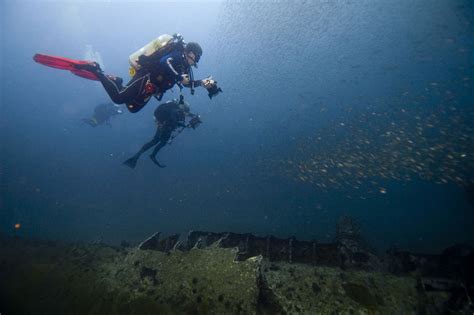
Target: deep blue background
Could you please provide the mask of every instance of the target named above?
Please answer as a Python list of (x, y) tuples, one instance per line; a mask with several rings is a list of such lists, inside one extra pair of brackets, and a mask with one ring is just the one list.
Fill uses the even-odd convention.
[[(119, 242), (123, 239), (136, 243), (156, 231), (171, 233), (196, 229), (273, 234), (280, 237), (315, 238), (325, 241), (333, 239), (337, 217), (349, 214), (359, 221), (367, 239), (381, 250), (392, 244), (411, 250), (436, 252), (456, 242), (474, 243), (474, 212), (461, 186), (452, 183), (441, 185), (417, 179), (410, 182), (386, 181), (387, 194), (368, 194), (362, 198), (347, 198), (352, 188), (319, 190), (313, 185), (293, 180), (281, 167), (280, 161), (294, 158), (298, 141), (316, 132), (327, 130), (340, 118), (347, 119), (347, 107), (363, 109), (368, 105), (380, 111), (406, 106), (407, 98), (400, 97), (409, 90), (409, 99), (425, 98), (424, 106), (432, 106), (439, 101), (429, 88), (433, 81), (439, 89), (451, 91), (456, 105), (472, 115), (473, 97), (473, 6), (470, 1), (355, 1), (347, 3), (333, 1), (249, 2), (143, 2), (107, 1), (87, 3), (82, 1), (3, 1), (1, 5), (1, 169), (0, 230), (11, 234), (15, 223), (23, 224), (18, 233), (24, 236), (73, 240)], [(200, 113), (204, 122), (197, 130), (186, 130), (169, 146), (163, 149), (158, 158), (169, 167), (158, 170), (144, 154), (135, 171), (123, 166), (122, 162), (137, 151), (154, 133), (152, 113), (157, 104), (154, 99), (138, 114), (127, 113), (112, 120), (112, 127), (90, 128), (80, 123), (80, 119), (91, 114), (95, 105), (107, 101), (108, 97), (99, 83), (79, 78), (67, 72), (43, 67), (33, 62), (32, 57), (36, 52), (82, 59), (88, 44), (101, 53), (106, 72), (128, 78), (128, 55), (161, 34), (180, 32), (187, 41), (198, 41), (205, 50), (195, 77), (215, 76), (225, 93), (210, 101), (204, 90), (197, 90), (194, 97), (185, 92), (194, 112)], [(177, 89), (166, 94), (165, 99), (179, 96)]]

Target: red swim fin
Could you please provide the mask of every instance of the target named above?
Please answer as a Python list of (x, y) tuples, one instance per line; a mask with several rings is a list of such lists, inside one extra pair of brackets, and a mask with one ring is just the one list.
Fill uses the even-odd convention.
[(92, 80), (99, 80), (95, 73), (84, 70), (79, 70), (74, 66), (90, 63), (90, 61), (75, 60), (67, 58), (47, 55), (41, 54), (35, 54), (33, 58), (36, 62), (44, 65), (50, 67), (65, 70), (69, 70), (74, 74), (81, 77)]

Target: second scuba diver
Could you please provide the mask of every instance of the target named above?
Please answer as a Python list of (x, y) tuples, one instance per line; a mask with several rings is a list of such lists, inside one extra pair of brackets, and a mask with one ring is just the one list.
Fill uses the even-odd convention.
[[(131, 168), (135, 168), (138, 160), (142, 154), (154, 146), (155, 147), (150, 157), (155, 164), (160, 167), (166, 167), (157, 161), (156, 156), (160, 149), (166, 145), (170, 139), (173, 132), (180, 127), (182, 128), (179, 132), (189, 127), (195, 129), (201, 122), (200, 118), (198, 115), (190, 113), (190, 109), (188, 104), (184, 102), (182, 96), (180, 101), (176, 100), (169, 101), (158, 106), (155, 111), (154, 114), (155, 121), (157, 125), (157, 130), (152, 140), (144, 144), (140, 150), (134, 155), (123, 163)], [(190, 118), (189, 122), (186, 124), (186, 117)]]

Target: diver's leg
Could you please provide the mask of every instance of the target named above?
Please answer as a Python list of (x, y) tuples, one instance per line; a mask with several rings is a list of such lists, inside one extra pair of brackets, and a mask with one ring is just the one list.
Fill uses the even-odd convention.
[(120, 84), (108, 76), (103, 74), (98, 74), (99, 79), (112, 101), (117, 104), (122, 104), (132, 102), (141, 94), (150, 75), (147, 74), (139, 77), (135, 77), (124, 87)]
[(165, 146), (168, 143), (166, 142), (162, 142), (160, 141), (158, 145), (157, 144), (153, 151), (151, 155), (150, 154), (150, 159), (152, 160), (154, 164), (162, 168), (166, 167), (166, 165), (164, 165), (160, 164), (156, 158), (157, 153), (159, 152), (161, 148)]
[(120, 77), (115, 76), (111, 75), (106, 75), (107, 77), (113, 81), (114, 81), (115, 85), (121, 90), (123, 89), (123, 79)]
[(165, 146), (167, 145), (169, 139), (170, 139), (172, 131), (171, 129), (165, 129), (162, 133), (158, 143), (150, 156), (150, 158), (157, 166), (162, 167), (166, 167), (166, 166), (159, 163), (156, 158), (157, 153)]
[(149, 73), (144, 75), (138, 75), (133, 78), (125, 87), (122, 87), (121, 82), (117, 82), (117, 80), (122, 78), (111, 79), (107, 74), (105, 77), (101, 77), (101, 82), (109, 95), (113, 102), (119, 104), (126, 104), (127, 110), (132, 113), (135, 113), (139, 111), (147, 104), (151, 97), (151, 94), (144, 92), (145, 86), (150, 77)]
[(155, 147), (151, 155), (149, 156), (153, 159), (157, 159), (156, 158), (157, 153), (168, 143), (160, 141)]
[(94, 73), (98, 78), (111, 99), (114, 103), (118, 104), (122, 104), (132, 102), (141, 94), (149, 77), (149, 73), (141, 74), (137, 74), (124, 88), (122, 85), (123, 80), (120, 78), (104, 74), (104, 73), (101, 69), (99, 64), (95, 62), (90, 63), (76, 66), (77, 69), (85, 70)]
[(140, 156), (149, 149), (158, 143), (160, 139), (160, 135), (161, 133), (158, 127), (157, 130), (152, 140), (144, 144), (140, 150), (133, 156), (125, 161), (124, 164), (134, 169)]

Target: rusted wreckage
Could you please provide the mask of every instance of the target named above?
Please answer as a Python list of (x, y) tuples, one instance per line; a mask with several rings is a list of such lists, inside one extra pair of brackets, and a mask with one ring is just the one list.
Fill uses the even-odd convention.
[(197, 248), (201, 249), (211, 246), (236, 249), (235, 261), (241, 261), (259, 255), (272, 262), (282, 262), (307, 264), (319, 266), (338, 267), (344, 270), (362, 270), (386, 272), (399, 275), (407, 274), (416, 275), (419, 285), (419, 290), (425, 292), (427, 296), (432, 292), (449, 293), (450, 296), (447, 307), (453, 309), (469, 309), (474, 307), (472, 299), (474, 295), (474, 248), (467, 245), (455, 245), (445, 250), (439, 255), (413, 253), (392, 247), (382, 256), (378, 256), (362, 238), (359, 227), (351, 217), (341, 217), (338, 222), (336, 230), (336, 236), (333, 242), (320, 242), (316, 240), (306, 241), (298, 240), (293, 237), (285, 239), (269, 236), (262, 237), (247, 233), (191, 231), (183, 241), (178, 233), (161, 239), (158, 231), (139, 245), (140, 250), (155, 250), (165, 252), (176, 250), (187, 251)]
[(347, 268), (357, 268), (373, 270), (379, 267), (380, 261), (368, 248), (361, 236), (358, 227), (350, 217), (344, 217), (339, 220), (335, 242), (304, 241), (298, 240), (293, 237), (285, 239), (269, 236), (261, 237), (248, 233), (190, 231), (185, 240), (180, 240), (180, 234), (173, 235), (160, 239), (161, 233), (157, 232), (139, 245), (141, 250), (155, 250), (165, 252), (176, 250), (186, 251), (195, 248), (204, 248), (210, 246), (217, 246), (223, 248), (233, 248), (237, 249), (235, 260), (241, 261), (251, 257), (261, 255), (271, 261), (285, 261), (291, 263), (298, 263)]

